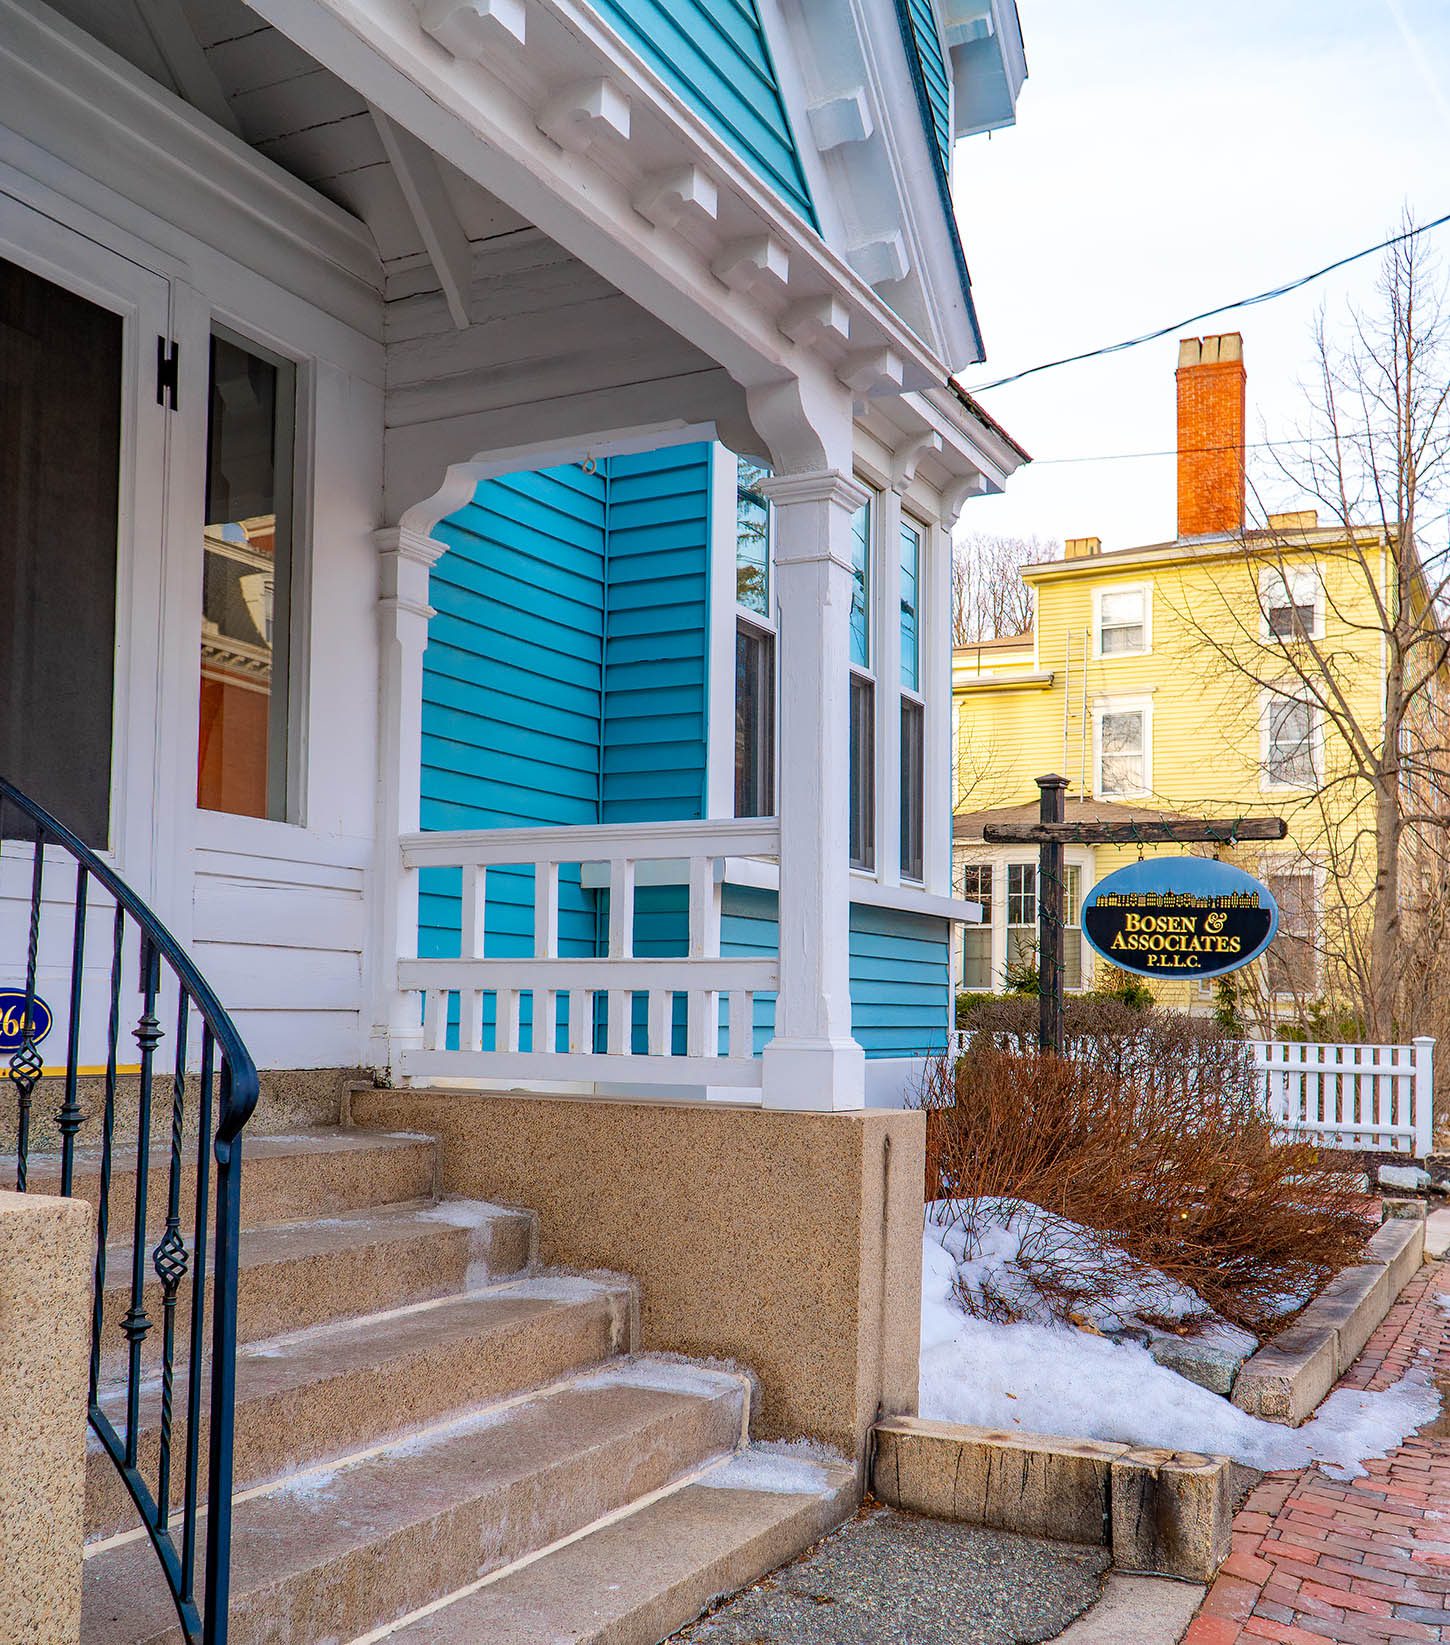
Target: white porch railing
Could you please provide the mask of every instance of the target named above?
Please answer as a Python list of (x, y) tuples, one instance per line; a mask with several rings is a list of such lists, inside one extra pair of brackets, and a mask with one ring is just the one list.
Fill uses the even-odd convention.
[(1432, 1147), (1434, 1094), (1433, 1038), (1421, 1037), (1407, 1045), (1252, 1042), (1256, 1068), (1271, 1116), (1290, 1132), (1330, 1147), (1402, 1153), (1423, 1159)]
[[(398, 1070), (408, 1078), (729, 1089), (747, 1100), (761, 1091), (761, 1059), (754, 1054), (755, 995), (779, 988), (778, 959), (720, 956), (721, 885), (725, 858), (779, 858), (779, 826), (773, 819), (497, 829), (409, 834), (400, 840), (404, 870), (459, 869), (462, 877), (460, 958), (408, 958), (399, 962), (399, 987), (422, 997), (422, 1044), (401, 1050)], [(490, 869), (533, 870), (533, 955), (520, 958), (485, 958), (484, 939)], [(636, 886), (648, 884), (687, 886), (686, 953), (670, 957), (635, 956)], [(608, 930), (604, 953), (575, 956), (560, 952), (560, 870), (578, 864), (581, 886), (609, 889)]]

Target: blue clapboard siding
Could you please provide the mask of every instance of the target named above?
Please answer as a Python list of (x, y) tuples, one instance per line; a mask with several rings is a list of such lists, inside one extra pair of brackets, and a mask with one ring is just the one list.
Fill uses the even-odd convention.
[[(947, 922), (934, 918), (853, 903), (850, 924), (850, 980), (853, 1034), (869, 1058), (916, 1056), (944, 1050), (950, 1002)], [(735, 957), (774, 957), (778, 949), (777, 902), (773, 892), (727, 884), (722, 900), (722, 953)], [(758, 1053), (774, 1031), (774, 996), (758, 996), (755, 1005), (755, 1048)]]
[(865, 905), (852, 904), (850, 940), (851, 964), (852, 1033), (869, 1057), (908, 1056), (944, 1051), (950, 1010), (950, 982), (947, 921)]
[(592, 0), (596, 11), (699, 117), (782, 199), (815, 226), (816, 218), (762, 23), (754, 0)]
[(607, 559), (601, 820), (607, 822), (702, 818), (706, 799), (710, 446), (697, 444), (611, 459), (608, 465)]
[(941, 37), (931, 0), (898, 0), (898, 5), (903, 8), (920, 71), (920, 86), (924, 90), (931, 129), (945, 172), (950, 175), (952, 151), (951, 96), (950, 79)]
[[(430, 599), (434, 609), (424, 663), (421, 819), (425, 830), (597, 822), (603, 681), (606, 476), (572, 466), (484, 482), (470, 503), (436, 529), (449, 548), (431, 572)], [(490, 957), (519, 957), (533, 951), (533, 873), (523, 868), (489, 872), (485, 952)], [(420, 876), (420, 952), (427, 957), (459, 954), (460, 874), (436, 869)], [(594, 953), (596, 931), (595, 893), (581, 889), (577, 869), (561, 873), (561, 953)], [(485, 1047), (492, 1045), (492, 1000), (485, 1011)]]
[[(437, 529), (449, 548), (433, 569), (429, 596), (435, 609), (424, 664), (422, 827), (437, 829), (697, 818), (705, 813), (710, 446), (697, 444), (607, 461), (589, 475), (576, 465), (484, 482), (469, 503)], [(533, 874), (523, 869), (489, 872), (485, 950), (489, 957), (527, 956), (533, 943)], [(439, 869), (420, 877), (420, 952), (431, 957), (459, 954), (461, 874)], [(600, 951), (607, 929), (608, 894), (582, 887), (577, 868), (561, 872), (561, 953), (588, 955)], [(637, 922), (639, 953), (684, 953), (684, 892), (641, 891)], [(484, 1009), (484, 1047), (492, 1048), (495, 1013), (491, 997)], [(643, 997), (636, 1011), (643, 1050)], [(456, 1009), (451, 1013), (450, 1042), (456, 1043)], [(683, 997), (676, 1018), (683, 1034)]]

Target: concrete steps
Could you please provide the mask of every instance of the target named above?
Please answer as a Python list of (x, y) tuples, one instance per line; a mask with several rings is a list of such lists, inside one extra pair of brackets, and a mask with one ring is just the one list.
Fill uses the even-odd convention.
[[(242, 1345), (359, 1314), (361, 1302), (370, 1313), (459, 1292), (486, 1275), (493, 1232), (486, 1224), (476, 1229), (463, 1223), (461, 1214), (422, 1200), (404, 1204), (365, 1208), (314, 1221), (280, 1224), (244, 1231), (240, 1242), (237, 1337)], [(102, 1366), (117, 1375), (125, 1363), (126, 1342), (120, 1324), (130, 1304), (130, 1245), (109, 1248), (102, 1334)], [(154, 1327), (143, 1342), (143, 1365), (159, 1364), (161, 1353), (161, 1286), (148, 1261), (145, 1307)], [(180, 1356), (189, 1337), (190, 1274), (179, 1287), (176, 1328)]]
[(850, 1514), (857, 1500), (854, 1470), (845, 1464), (818, 1464), (757, 1448), (720, 1463), (697, 1480), (656, 1499), (525, 1566), (500, 1572), (498, 1578), (454, 1597), (387, 1636), (396, 1645), (637, 1645), (667, 1638), (719, 1598), (742, 1590), (795, 1556)]
[[(289, 1135), (245, 1137), (243, 1157), (241, 1222), (245, 1229), (433, 1197), (435, 1190), (436, 1143), (428, 1136), (315, 1128)], [(112, 1238), (129, 1240), (134, 1220), (136, 1150), (133, 1144), (114, 1150), (109, 1201), (109, 1230)], [(150, 1150), (147, 1227), (153, 1237), (160, 1235), (165, 1219), (170, 1155), (160, 1142)], [(100, 1153), (94, 1148), (76, 1151), (75, 1194), (99, 1202)], [(182, 1231), (189, 1236), (195, 1223), (195, 1140), (188, 1141), (181, 1187)], [(59, 1192), (59, 1160), (53, 1156), (39, 1156), (30, 1161), (29, 1182), (33, 1192)], [(14, 1156), (0, 1156), (0, 1182), (13, 1183)]]
[[(344, 1321), (245, 1347), (238, 1353), (234, 1477), (237, 1490), (400, 1436), (516, 1390), (553, 1382), (636, 1347), (634, 1298), (627, 1282), (527, 1276), (492, 1288)], [(86, 1533), (89, 1539), (112, 1535), (134, 1521), (129, 1495), (110, 1459), (93, 1442), (87, 1465)], [(140, 1464), (147, 1478), (155, 1477), (160, 1421), (160, 1379), (141, 1398)], [(101, 1403), (119, 1433), (124, 1423), (124, 1388), (117, 1386)], [(176, 1412), (173, 1445), (184, 1444), (185, 1410)], [(207, 1455), (204, 1425), (201, 1452), (203, 1482)]]
[[(533, 1213), (434, 1197), (435, 1144), (415, 1137), (325, 1131), (248, 1143), (239, 1299), (231, 1645), (357, 1645), (395, 1627), (408, 1645), (471, 1641), (653, 1645), (711, 1602), (792, 1557), (852, 1510), (859, 1495), (853, 1468), (748, 1447), (750, 1384), (744, 1375), (638, 1354), (638, 1294), (628, 1277), (538, 1273)], [(179, 1645), (181, 1634), (151, 1546), (110, 1461), (93, 1442), (87, 1473), (84, 1645)], [(121, 1432), (125, 1413), (121, 1317), (129, 1303), (129, 1251), (118, 1245), (108, 1256), (101, 1404)], [(154, 1483), (160, 1426), (159, 1287), (150, 1275), (139, 1436), (140, 1471)], [(180, 1289), (173, 1458), (182, 1457), (189, 1284)]]
[[(354, 1640), (380, 1625), (405, 1616), (676, 1481), (738, 1448), (747, 1416), (748, 1388), (739, 1376), (643, 1360), (588, 1374), (505, 1407), (486, 1407), (385, 1450), (292, 1476), (270, 1492), (242, 1500), (235, 1508), (230, 1639), (234, 1645), (272, 1645)], [(152, 1549), (135, 1539), (86, 1560), (82, 1645), (170, 1645), (180, 1637), (168, 1596), (155, 1577)]]

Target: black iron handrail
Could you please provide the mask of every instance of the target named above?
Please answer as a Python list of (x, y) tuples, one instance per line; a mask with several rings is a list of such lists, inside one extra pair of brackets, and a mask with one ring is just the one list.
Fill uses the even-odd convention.
[[(17, 1189), (28, 1187), (32, 1097), (44, 1070), (36, 1005), (47, 845), (63, 848), (75, 862), (63, 1100), (54, 1118), (61, 1140), (59, 1192), (75, 1192), (76, 1135), (87, 1117), (77, 1101), (84, 1012), (84, 961), (91, 886), (101, 886), (113, 901), (88, 1400), (89, 1422), (121, 1475), (156, 1551), (189, 1645), (226, 1645), (228, 1617), (242, 1131), (258, 1100), (257, 1070), (231, 1019), (191, 959), (137, 893), (74, 833), (10, 782), (0, 778), (0, 849), (6, 837), (7, 807), (30, 821), (22, 839), (33, 848), (23, 1010), (8, 1070), (18, 1102)], [(128, 1307), (119, 1327), (126, 1341), (124, 1436), (100, 1406), (110, 1202), (114, 1169), (121, 1015), (128, 918), (139, 937), (136, 979), (143, 1006), (133, 1033), (139, 1048), (134, 1205)], [(164, 1230), (148, 1251), (147, 1217), (156, 1054), (166, 1035), (156, 1011), (162, 995), (175, 990), (176, 1028), (170, 1074), (171, 1119)], [(147, 1313), (148, 1257), (159, 1291), (161, 1314), (160, 1414), (154, 1490), (140, 1457), (143, 1346), (154, 1324)], [(191, 1279), (178, 1544), (172, 1503), (178, 1293), (189, 1271)], [(195, 1216), (190, 1246), (183, 1235), (181, 1211), (189, 1054), (193, 1016), (201, 1024), (196, 1087)], [(207, 1358), (201, 1348), (207, 1323), (208, 1211), (212, 1158), (215, 1162), (215, 1218), (211, 1273), (208, 1456), (204, 1501), (200, 1480), (200, 1440)], [(204, 1539), (201, 1599), (196, 1592), (198, 1539)]]

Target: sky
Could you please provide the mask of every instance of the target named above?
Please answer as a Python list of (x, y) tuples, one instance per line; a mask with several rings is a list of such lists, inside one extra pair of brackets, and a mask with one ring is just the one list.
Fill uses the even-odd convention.
[[(1018, 0), (1029, 69), (1013, 128), (963, 141), (956, 151), (956, 200), (988, 362), (960, 373), (968, 388), (1060, 356), (1107, 344), (1295, 278), (1396, 233), (1406, 206), (1422, 221), (1450, 212), (1450, 0)], [(1372, 304), (1376, 257), (1274, 302), (1214, 319), (1113, 357), (1060, 368), (980, 395), (981, 402), (1035, 457), (1000, 496), (970, 501), (957, 529), (1052, 538), (1099, 535), (1106, 550), (1164, 540), (1176, 533), (1173, 456), (1066, 462), (1121, 453), (1173, 451), (1177, 336), (1239, 330), (1244, 336), (1249, 442), (1291, 436), (1303, 417), (1304, 381), (1313, 370), (1311, 324), (1322, 303), (1331, 332), (1344, 325), (1348, 303)], [(1450, 223), (1428, 236), (1443, 270), (1450, 271)], [(1299, 501), (1281, 480), (1266, 506), (1291, 508)]]

